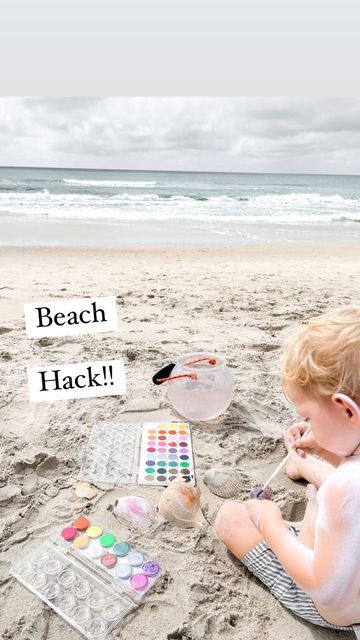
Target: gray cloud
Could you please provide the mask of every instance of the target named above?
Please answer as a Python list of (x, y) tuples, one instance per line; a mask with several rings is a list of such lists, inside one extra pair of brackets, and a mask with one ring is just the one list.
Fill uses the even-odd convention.
[(238, 171), (274, 171), (328, 173), (360, 173), (360, 99), (224, 98), (88, 98), (0, 98), (0, 165), (63, 166), (97, 168)]

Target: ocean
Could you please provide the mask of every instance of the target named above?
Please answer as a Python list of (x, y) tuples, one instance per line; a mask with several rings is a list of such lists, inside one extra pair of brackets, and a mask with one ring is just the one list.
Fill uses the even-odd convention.
[(0, 245), (111, 246), (129, 244), (243, 244), (285, 242), (360, 242), (360, 176), (186, 172), (82, 170), (75, 169), (19, 168), (0, 168)]

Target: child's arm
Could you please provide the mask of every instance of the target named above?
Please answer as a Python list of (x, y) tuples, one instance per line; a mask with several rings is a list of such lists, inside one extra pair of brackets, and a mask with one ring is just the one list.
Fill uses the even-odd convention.
[(251, 519), (281, 563), (287, 573), (318, 603), (326, 607), (335, 606), (340, 609), (351, 603), (358, 592), (358, 586), (354, 578), (358, 571), (358, 560), (360, 556), (360, 524), (356, 515), (359, 509), (359, 487), (349, 496), (343, 488), (330, 481), (319, 505), (315, 535), (314, 550), (310, 549), (300, 542), (290, 531), (282, 519), (280, 511), (276, 505), (269, 501), (250, 500), (245, 503)]

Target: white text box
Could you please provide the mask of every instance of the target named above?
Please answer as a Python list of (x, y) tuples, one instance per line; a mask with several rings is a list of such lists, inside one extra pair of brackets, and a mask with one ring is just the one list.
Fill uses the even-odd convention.
[(75, 398), (108, 396), (113, 395), (121, 395), (126, 393), (125, 373), (123, 359), (109, 361), (87, 362), (63, 365), (49, 365), (27, 368), (30, 402), (50, 401)]
[(24, 311), (27, 337), (34, 338), (86, 334), (114, 331), (118, 329), (116, 302), (115, 296), (108, 297), (68, 299), (24, 304)]

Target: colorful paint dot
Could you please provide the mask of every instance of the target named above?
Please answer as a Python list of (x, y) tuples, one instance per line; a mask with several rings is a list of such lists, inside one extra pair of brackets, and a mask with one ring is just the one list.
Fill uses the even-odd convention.
[(180, 442), (179, 445), (181, 447), (187, 447), (187, 442)]
[(166, 452), (166, 448), (160, 447), (159, 446), (158, 450), (160, 453), (164, 453)]
[(82, 535), (78, 537), (73, 541), (73, 546), (79, 549), (84, 549), (88, 546), (90, 542), (90, 538), (86, 535)]
[(170, 467), (177, 467), (178, 463), (175, 461), (170, 461), (169, 464)]
[(188, 460), (189, 458), (189, 456), (184, 454), (182, 454), (181, 456), (180, 454), (180, 459), (183, 460)]
[(156, 436), (154, 435), (149, 435), (148, 438), (149, 442), (150, 441), (156, 440)]
[(169, 442), (169, 447), (176, 447), (177, 445), (177, 443), (175, 442)]
[(156, 429), (149, 429), (148, 432), (150, 434), (156, 434)]
[(146, 463), (147, 466), (154, 466), (155, 464), (154, 460), (147, 460)]
[(165, 434), (166, 434), (166, 430), (162, 429), (157, 432), (162, 435)]
[(159, 460), (158, 461), (158, 466), (162, 467), (166, 466), (167, 463), (165, 462), (167, 461)]
[(169, 471), (170, 472), (168, 473), (173, 475), (178, 473), (178, 469), (171, 468)]
[(68, 541), (72, 541), (77, 535), (77, 529), (74, 527), (66, 527), (61, 531), (61, 535), (64, 540)]
[(153, 447), (149, 447), (148, 449), (147, 447), (147, 451), (151, 453), (155, 452), (157, 450)]
[(182, 436), (187, 434), (187, 431), (183, 430), (179, 430), (179, 435), (180, 435)]
[(160, 567), (156, 562), (152, 561), (148, 561), (143, 564), (142, 569), (145, 575), (152, 577), (158, 574), (160, 570)]
[(113, 568), (117, 563), (117, 558), (114, 554), (110, 553), (105, 553), (101, 558), (100, 562), (107, 568)]
[(90, 523), (89, 519), (84, 516), (80, 516), (73, 522), (73, 526), (79, 531), (84, 531), (89, 527)]
[(115, 536), (111, 534), (105, 534), (100, 537), (99, 542), (103, 547), (107, 548), (113, 546), (116, 540)]
[(180, 453), (187, 453), (190, 451), (186, 448), (180, 448)]
[(166, 436), (161, 436), (161, 434), (158, 438), (159, 441), (164, 441), (166, 440)]
[(189, 463), (187, 462), (182, 462), (181, 461), (180, 466), (184, 468), (188, 468), (189, 467)]
[(176, 430), (169, 430), (169, 432), (168, 433), (172, 435), (176, 435), (177, 431), (176, 433)]
[(158, 477), (157, 475), (157, 480), (160, 482), (165, 482), (166, 480), (165, 476), (163, 475), (159, 475)]
[(175, 448), (169, 448), (169, 452), (172, 453), (176, 453), (177, 451), (177, 449)]
[(134, 551), (129, 551), (128, 556), (128, 561), (131, 566), (133, 566), (137, 567), (142, 565), (144, 559), (143, 556), (140, 552)]
[(121, 563), (120, 565), (119, 563), (115, 570), (115, 575), (120, 578), (123, 579), (129, 579), (132, 574), (132, 567), (127, 563)]
[(154, 480), (154, 476), (150, 475), (148, 475), (144, 477), (145, 480), (150, 482)]
[(117, 543), (116, 543), (113, 548), (113, 552), (119, 557), (125, 557), (128, 553), (129, 549), (129, 545), (125, 542), (121, 541)]
[(177, 454), (171, 454), (167, 457), (169, 457), (169, 460), (177, 460), (178, 458)]
[(158, 468), (157, 472), (160, 474), (166, 474), (166, 469), (162, 468)]
[(181, 469), (181, 474), (185, 475), (189, 475), (190, 473), (189, 469)]
[(156, 470), (152, 467), (148, 467), (145, 469), (145, 473), (149, 474), (153, 474), (155, 471)]
[(148, 577), (144, 574), (140, 573), (136, 573), (138, 574), (133, 575), (130, 580), (131, 585), (137, 590), (141, 590), (145, 589), (148, 584)]

